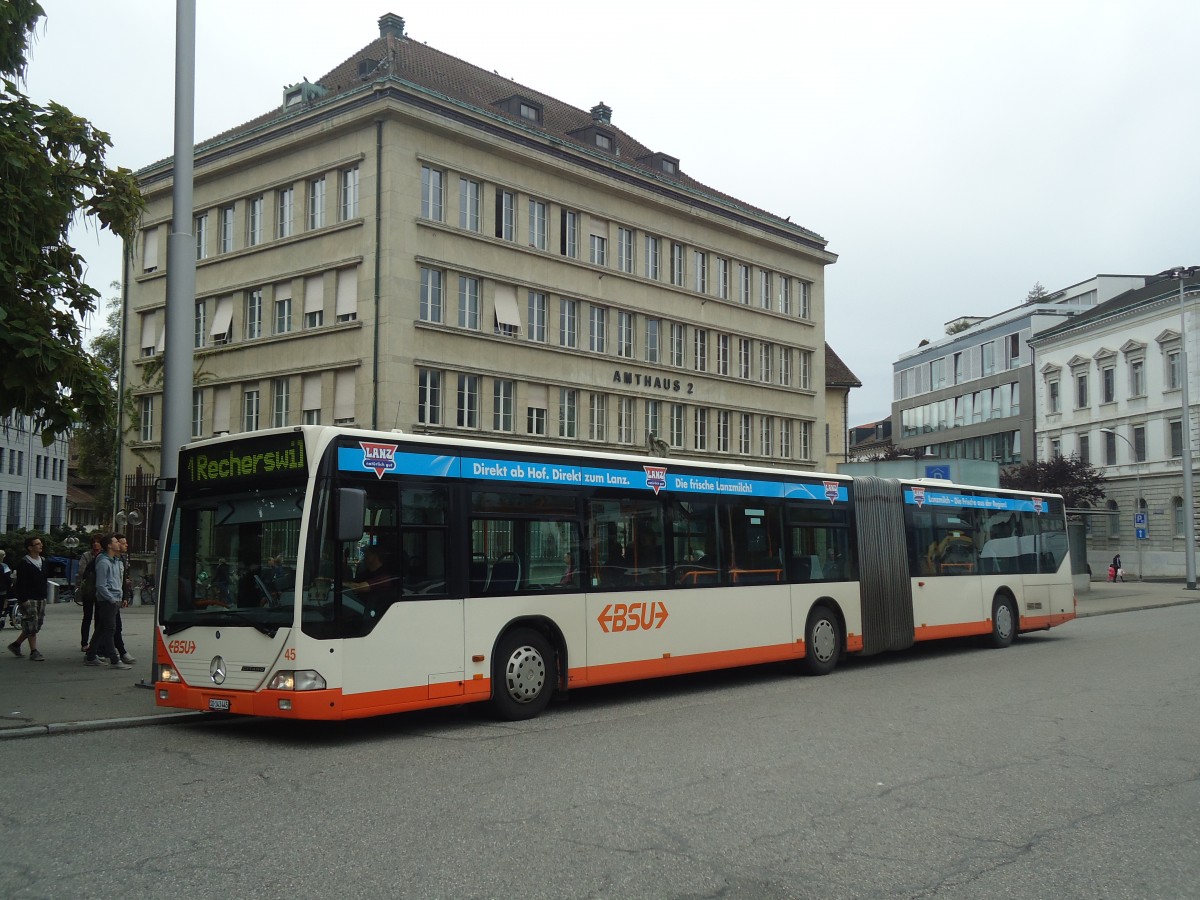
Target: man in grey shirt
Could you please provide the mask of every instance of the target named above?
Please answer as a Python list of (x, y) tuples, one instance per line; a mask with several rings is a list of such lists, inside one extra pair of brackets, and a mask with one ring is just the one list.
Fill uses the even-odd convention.
[(99, 657), (104, 655), (109, 661), (109, 667), (116, 669), (130, 669), (130, 665), (121, 660), (113, 642), (117, 612), (122, 601), (123, 575), (122, 567), (117, 555), (120, 549), (118, 541), (114, 535), (106, 534), (100, 539), (103, 552), (96, 560), (96, 601), (95, 610), (96, 632), (84, 664), (91, 666), (104, 665)]

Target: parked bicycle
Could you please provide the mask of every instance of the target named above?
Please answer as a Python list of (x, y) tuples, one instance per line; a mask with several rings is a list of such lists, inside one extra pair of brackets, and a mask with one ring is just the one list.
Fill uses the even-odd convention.
[(156, 589), (153, 575), (148, 573), (142, 579), (139, 586), (138, 596), (142, 605), (154, 605), (156, 602)]

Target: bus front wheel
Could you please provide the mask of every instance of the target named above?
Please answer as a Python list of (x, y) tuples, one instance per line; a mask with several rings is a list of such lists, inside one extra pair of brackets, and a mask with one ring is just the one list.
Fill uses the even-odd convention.
[(803, 670), (809, 675), (824, 675), (833, 671), (839, 661), (842, 649), (842, 639), (840, 623), (837, 617), (828, 607), (819, 604), (810, 612), (805, 632), (805, 655), (801, 662)]
[(548, 640), (539, 632), (526, 628), (512, 630), (502, 638), (497, 648), (493, 663), (492, 708), (498, 718), (509, 721), (528, 719), (538, 716), (547, 705), (553, 693), (556, 674), (556, 662), (554, 652)]
[(992, 621), (992, 629), (990, 637), (991, 646), (995, 648), (1004, 648), (1012, 644), (1017, 634), (1019, 618), (1013, 598), (1003, 595), (999, 595), (993, 600)]

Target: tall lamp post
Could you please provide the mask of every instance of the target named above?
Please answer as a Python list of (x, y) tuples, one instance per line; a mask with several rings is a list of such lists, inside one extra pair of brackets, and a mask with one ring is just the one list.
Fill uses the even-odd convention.
[(1191, 446), (1191, 413), (1189, 399), (1189, 375), (1187, 351), (1188, 335), (1186, 316), (1184, 278), (1193, 276), (1200, 270), (1198, 266), (1176, 268), (1165, 273), (1168, 277), (1179, 277), (1179, 299), (1181, 326), (1181, 349), (1182, 455), (1182, 491), (1185, 545), (1186, 589), (1197, 590), (1196, 554), (1194, 521), (1195, 511), (1195, 498), (1193, 480)]
[[(1135, 502), (1135, 516), (1142, 511), (1142, 494), (1140, 482), (1140, 471), (1137, 467), (1140, 462), (1137, 458), (1137, 452), (1135, 447), (1129, 439), (1112, 428), (1104, 427), (1100, 429), (1101, 433), (1107, 434), (1119, 438), (1129, 445), (1135, 466), (1135, 473), (1137, 498)], [(1137, 550), (1138, 568), (1138, 578), (1139, 582), (1143, 581), (1142, 542), (1136, 536), (1136, 523), (1135, 525), (1135, 541)]]

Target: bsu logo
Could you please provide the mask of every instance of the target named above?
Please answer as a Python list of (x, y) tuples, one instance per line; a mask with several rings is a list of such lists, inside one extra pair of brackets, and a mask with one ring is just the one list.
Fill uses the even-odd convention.
[(839, 486), (838, 482), (826, 481), (823, 484), (825, 491), (825, 498), (828, 499), (831, 504), (836, 502), (838, 498)]
[(396, 445), (367, 442), (359, 442), (364, 454), (363, 459), (364, 468), (373, 469), (378, 479), (382, 479), (385, 472), (394, 470), (396, 466), (395, 457)]
[(646, 483), (648, 487), (652, 488), (656, 496), (663, 487), (667, 484), (665, 479), (667, 468), (658, 466), (643, 466), (646, 474)]
[(919, 508), (923, 506), (925, 498), (925, 488), (923, 487), (914, 486), (912, 489), (913, 499), (915, 503)]

